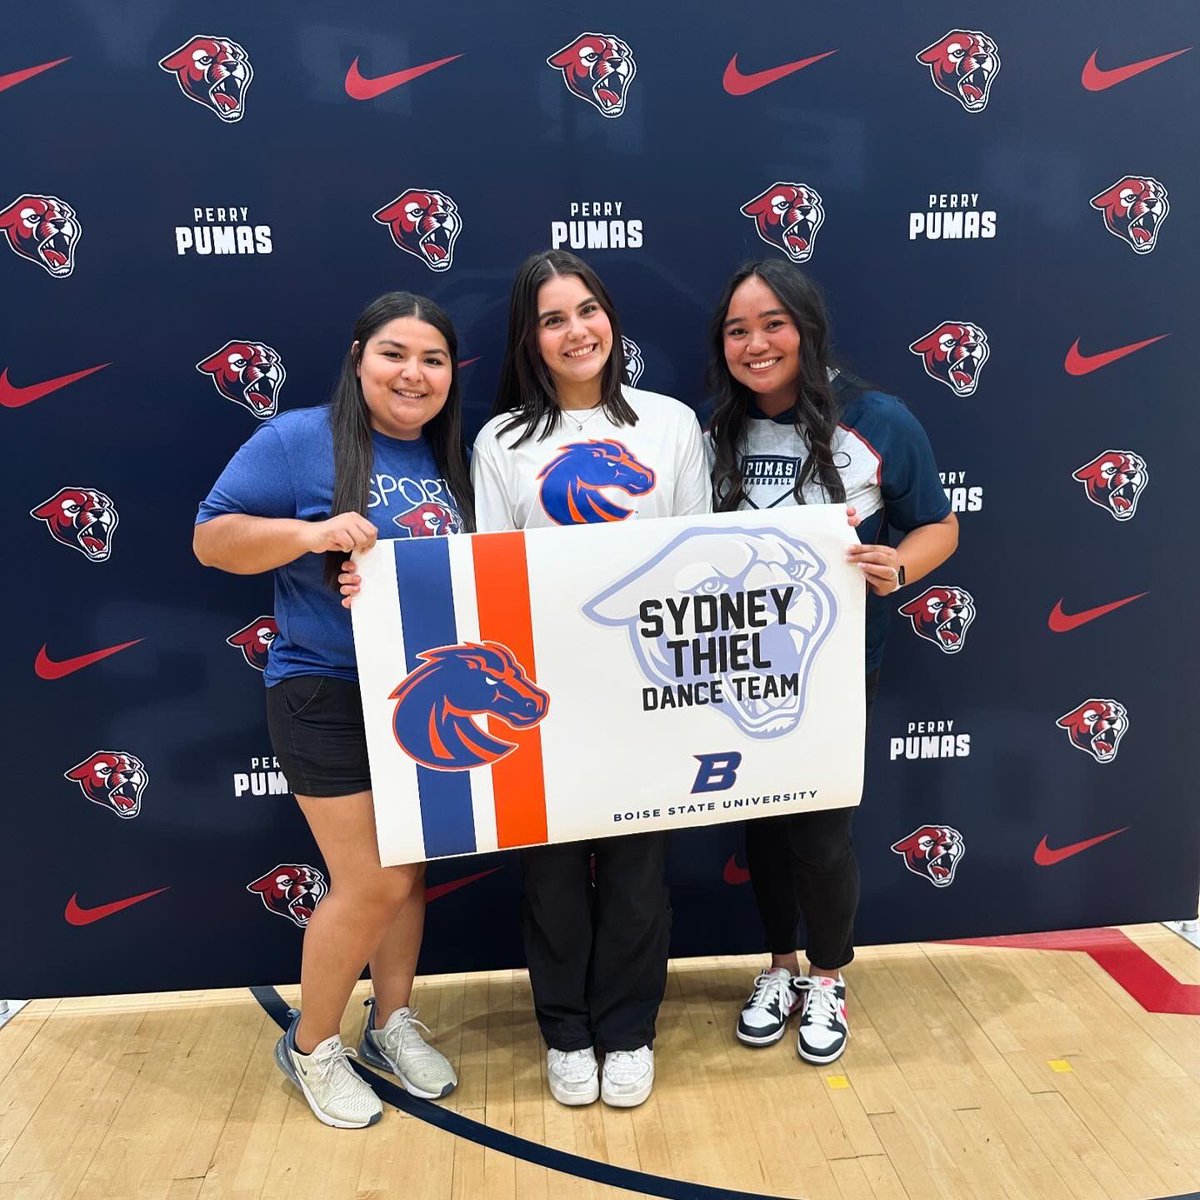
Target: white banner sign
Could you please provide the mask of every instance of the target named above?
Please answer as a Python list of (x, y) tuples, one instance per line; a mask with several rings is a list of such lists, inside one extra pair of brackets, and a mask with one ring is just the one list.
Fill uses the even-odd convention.
[(361, 559), (362, 590), (352, 609), (382, 861), (388, 865), (513, 847), (853, 805), (860, 800), (863, 768), (864, 584), (860, 570), (844, 559), (855, 538), (841, 506), (831, 505), (487, 534), (383, 540)]

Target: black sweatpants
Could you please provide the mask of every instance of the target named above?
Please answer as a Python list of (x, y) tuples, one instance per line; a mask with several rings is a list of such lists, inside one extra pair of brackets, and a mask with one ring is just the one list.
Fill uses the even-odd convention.
[(649, 833), (528, 848), (521, 852), (524, 885), (523, 934), (538, 1023), (548, 1047), (568, 1051), (598, 1045), (606, 1051), (627, 1050), (654, 1043), (656, 1017), (665, 992), (671, 912), (664, 876), (666, 832)]
[[(790, 814), (754, 820), (745, 824), (747, 863), (769, 953), (787, 955), (799, 948), (799, 920), (803, 916), (807, 932), (806, 953), (812, 968), (834, 973), (854, 958), (853, 926), (860, 894), (860, 876), (851, 836), (855, 807)], [(866, 711), (868, 723), (878, 681), (878, 670), (866, 676)]]

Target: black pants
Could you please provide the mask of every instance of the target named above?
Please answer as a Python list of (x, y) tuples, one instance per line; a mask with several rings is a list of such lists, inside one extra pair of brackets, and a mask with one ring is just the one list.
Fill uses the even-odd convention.
[[(807, 933), (806, 952), (811, 966), (833, 972), (852, 961), (854, 954), (853, 926), (860, 894), (860, 878), (852, 840), (852, 821), (857, 808), (848, 808), (798, 813), (746, 822), (745, 831), (747, 863), (770, 954), (787, 955), (799, 948), (799, 918), (804, 918)], [(868, 721), (878, 681), (878, 670), (866, 676), (866, 709)]]
[(653, 1043), (657, 1015), (665, 990), (671, 918), (669, 898), (664, 878), (666, 833), (654, 832), (537, 847), (521, 851), (524, 884), (523, 933), (538, 1022), (548, 1047), (568, 1051), (599, 1044), (604, 1050), (628, 1050)]

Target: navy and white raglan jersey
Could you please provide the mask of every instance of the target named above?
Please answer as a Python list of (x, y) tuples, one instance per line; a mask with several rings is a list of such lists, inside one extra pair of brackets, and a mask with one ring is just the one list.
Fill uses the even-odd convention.
[[(197, 525), (227, 513), (314, 521), (328, 519), (332, 506), (334, 475), (332, 434), (329, 405), (288, 411), (263, 424), (235, 454), (199, 508)], [(325, 674), (349, 680), (358, 680), (349, 612), (341, 606), (339, 594), (324, 582), (324, 555), (308, 553), (274, 571), (276, 634), (264, 673), (267, 687), (294, 675)], [(424, 437), (401, 441), (373, 430), (373, 464), (369, 481), (367, 517), (377, 527), (380, 539), (435, 536), (458, 532), (462, 525), (457, 506)]]
[[(900, 399), (873, 390), (857, 391), (839, 376), (832, 384), (842, 410), (831, 450), (846, 493), (846, 504), (855, 506), (862, 521), (856, 530), (862, 543), (886, 542), (889, 528), (903, 533), (943, 520), (951, 511), (925, 430)], [(740, 507), (761, 510), (796, 504), (793, 485), (807, 457), (807, 449), (794, 424), (791, 411), (770, 419), (751, 407), (741, 462), (747, 498)], [(869, 673), (880, 665), (889, 616), (889, 599), (868, 593), (866, 625), (866, 667)], [(805, 503), (828, 503), (828, 498), (819, 482), (810, 478), (803, 490)], [(705, 437), (710, 466), (714, 457), (711, 438)]]
[(517, 446), (522, 427), (499, 433), (512, 417), (505, 413), (487, 422), (476, 439), (472, 467), (478, 530), (489, 532), (585, 523), (617, 522), (633, 517), (676, 516), (710, 512), (711, 490), (700, 428), (692, 409), (677, 400), (660, 394), (623, 387), (623, 396), (639, 418), (635, 425), (615, 425), (604, 410), (582, 412), (582, 429), (577, 429), (571, 416), (561, 416), (555, 431), (541, 439), (540, 428)]

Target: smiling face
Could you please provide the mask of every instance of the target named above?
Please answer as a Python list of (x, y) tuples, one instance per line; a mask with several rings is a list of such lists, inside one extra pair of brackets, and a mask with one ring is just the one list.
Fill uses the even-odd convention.
[(589, 407), (600, 402), (602, 372), (611, 352), (613, 339), (611, 322), (605, 310), (578, 275), (556, 275), (540, 286), (537, 298), (537, 347), (554, 383), (561, 407)]
[(395, 318), (376, 331), (362, 348), (356, 369), (372, 428), (388, 436), (405, 440), (417, 439), (425, 424), (438, 414), (446, 403), (452, 382), (453, 366), (447, 342), (437, 329), (416, 317)]
[(790, 314), (774, 291), (758, 275), (749, 275), (733, 292), (724, 322), (723, 339), (725, 362), (732, 377), (755, 393), (758, 405), (766, 413), (773, 416), (791, 407), (796, 400), (796, 385), (800, 372), (800, 334)]

